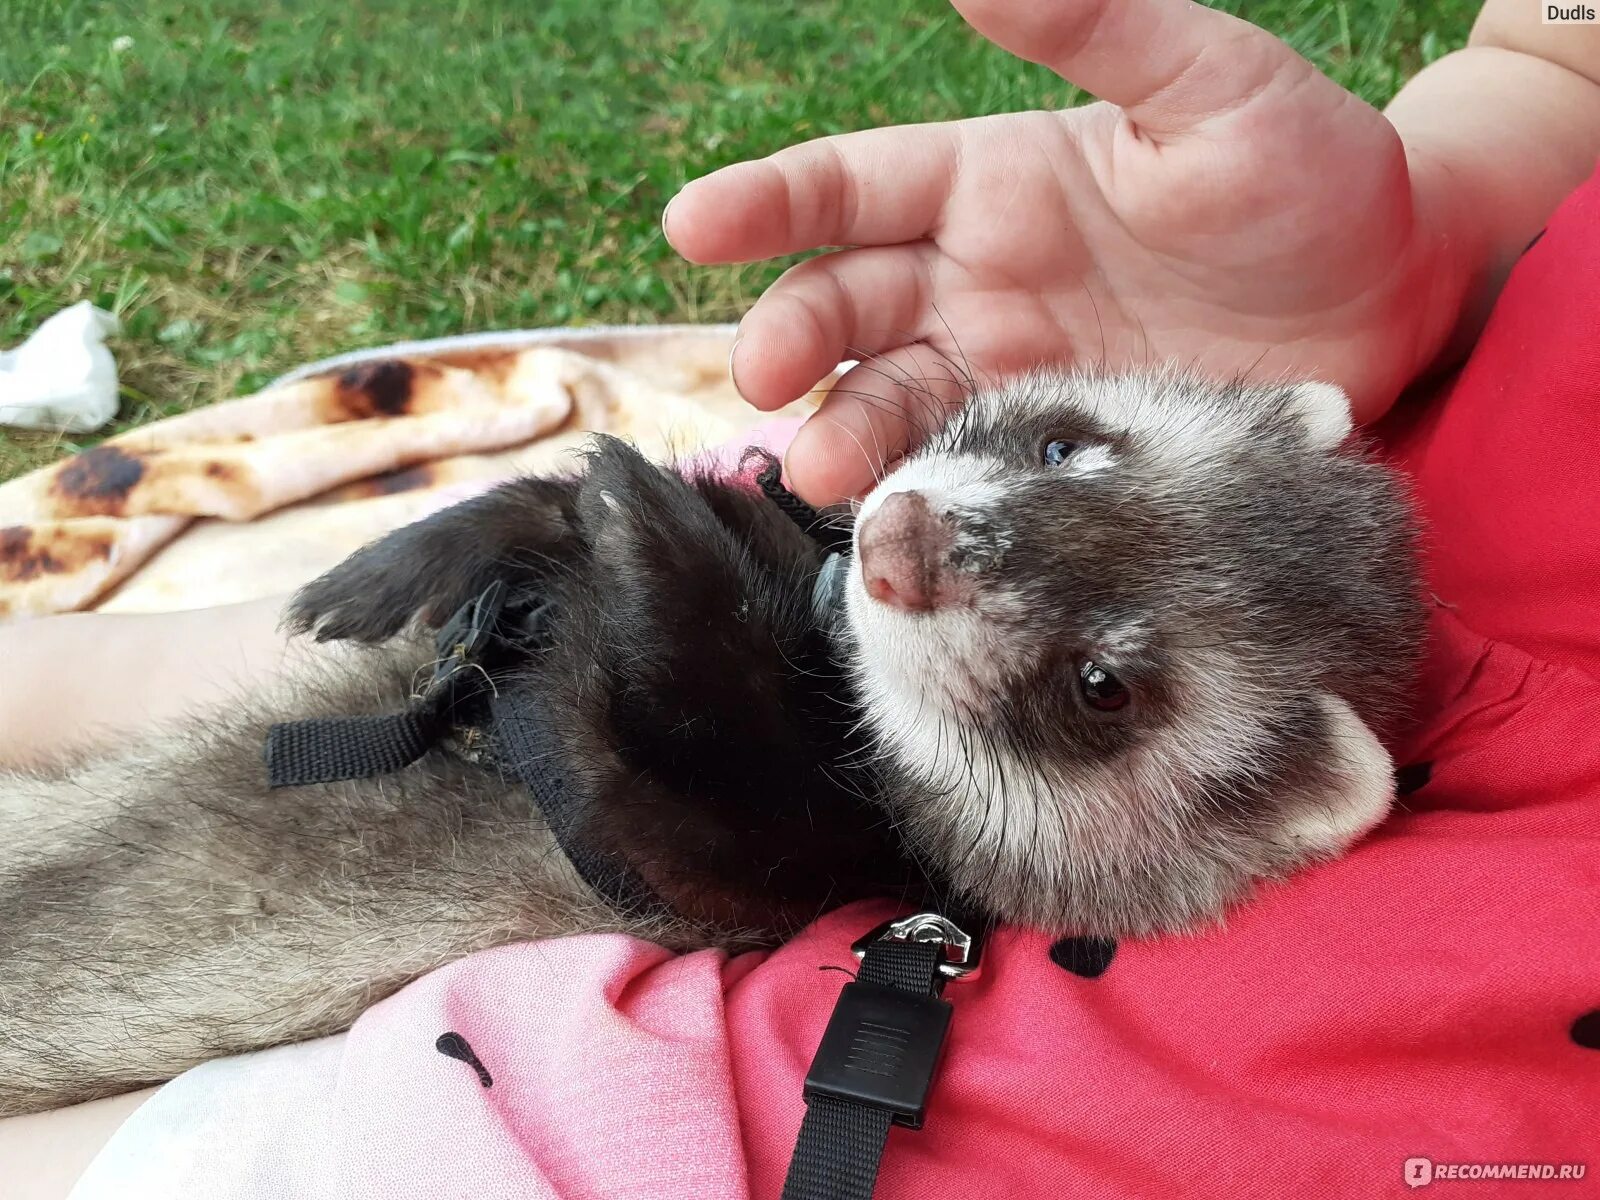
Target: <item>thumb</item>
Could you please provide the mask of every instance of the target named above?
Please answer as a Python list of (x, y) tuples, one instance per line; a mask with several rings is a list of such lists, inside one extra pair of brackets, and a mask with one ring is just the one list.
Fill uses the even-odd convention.
[(1255, 25), (1189, 0), (952, 0), (957, 10), (980, 34), (1018, 56), (1048, 67), (1067, 81), (1123, 109), (1138, 127), (1157, 138), (1182, 134), (1209, 119), (1230, 112), (1282, 81), (1300, 83), (1313, 74), (1331, 89), (1338, 89), (1288, 46)]

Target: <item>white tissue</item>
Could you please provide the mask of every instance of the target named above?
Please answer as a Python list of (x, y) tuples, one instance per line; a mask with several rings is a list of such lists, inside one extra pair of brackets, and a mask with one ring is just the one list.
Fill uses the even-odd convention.
[(118, 405), (117, 366), (103, 339), (119, 330), (116, 318), (84, 301), (53, 315), (14, 351), (0, 351), (0, 425), (83, 434), (102, 428), (115, 416)]

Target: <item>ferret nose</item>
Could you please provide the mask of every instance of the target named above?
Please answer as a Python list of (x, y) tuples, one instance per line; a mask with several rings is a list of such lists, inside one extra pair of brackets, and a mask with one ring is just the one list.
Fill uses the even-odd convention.
[(937, 605), (939, 579), (945, 557), (953, 541), (950, 526), (935, 513), (925, 496), (917, 491), (904, 491), (890, 494), (861, 525), (856, 536), (863, 582), (869, 597), (907, 611), (929, 611)]

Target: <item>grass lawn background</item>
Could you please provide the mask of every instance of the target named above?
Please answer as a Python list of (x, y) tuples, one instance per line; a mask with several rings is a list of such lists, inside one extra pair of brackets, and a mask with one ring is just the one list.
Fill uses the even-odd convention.
[[(1074, 88), (978, 40), (942, 0), (351, 0), (5, 0), (0, 45), (0, 346), (12, 346), (58, 308), (85, 298), (119, 314), (125, 331), (114, 343), (124, 394), (117, 429), (253, 389), (289, 367), (330, 353), (409, 338), (505, 327), (735, 318), (785, 264), (696, 269), (676, 259), (658, 233), (662, 204), (689, 177), (808, 138), (872, 126), (1081, 102)], [(1465, 42), (1477, 0), (1263, 1), (1222, 4), (1275, 32), (1360, 96), (1381, 105), (1416, 68)], [(0, 432), (0, 479), (86, 443)]]

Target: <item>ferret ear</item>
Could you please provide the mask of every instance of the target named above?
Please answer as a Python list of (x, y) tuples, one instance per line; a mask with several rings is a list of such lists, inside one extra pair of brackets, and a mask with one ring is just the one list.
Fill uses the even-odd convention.
[(1341, 444), (1349, 435), (1353, 426), (1350, 401), (1342, 389), (1332, 384), (1314, 381), (1308, 381), (1290, 385), (1285, 394), (1285, 409), (1298, 418), (1313, 447), (1320, 450), (1330, 450)]
[(1371, 730), (1345, 701), (1325, 691), (1314, 699), (1324, 718), (1325, 747), (1318, 781), (1290, 800), (1280, 832), (1281, 840), (1297, 849), (1307, 858), (1334, 857), (1383, 820), (1394, 798), (1394, 770), (1391, 758)]

